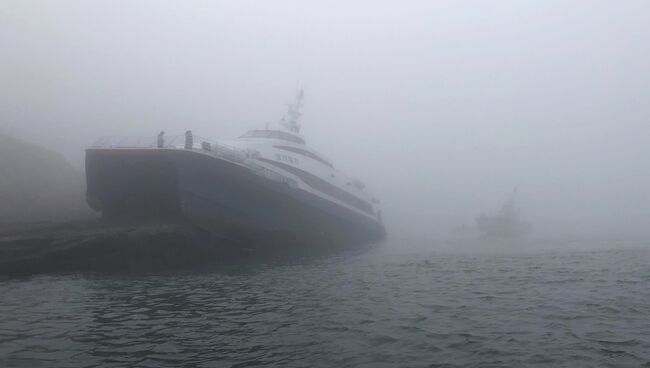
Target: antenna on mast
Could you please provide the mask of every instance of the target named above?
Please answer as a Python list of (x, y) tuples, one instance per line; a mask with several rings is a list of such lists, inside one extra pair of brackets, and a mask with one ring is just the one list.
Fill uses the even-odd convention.
[(293, 103), (287, 105), (287, 112), (280, 122), (282, 125), (290, 131), (295, 133), (299, 133), (301, 127), (298, 123), (299, 118), (302, 114), (301, 110), (303, 106), (304, 91), (301, 88), (296, 95), (295, 99)]

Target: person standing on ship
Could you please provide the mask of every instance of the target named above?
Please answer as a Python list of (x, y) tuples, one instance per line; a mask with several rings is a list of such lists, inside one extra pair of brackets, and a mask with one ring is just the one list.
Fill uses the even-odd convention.
[(165, 141), (164, 140), (164, 136), (165, 132), (163, 131), (162, 131), (158, 134), (157, 141), (157, 147), (159, 148), (163, 148), (164, 146)]
[(191, 130), (187, 130), (185, 134), (185, 149), (192, 149), (193, 147), (193, 135)]

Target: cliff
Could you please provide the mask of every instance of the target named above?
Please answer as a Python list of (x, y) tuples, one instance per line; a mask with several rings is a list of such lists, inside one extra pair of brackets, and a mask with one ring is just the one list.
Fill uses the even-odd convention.
[(0, 133), (0, 224), (49, 221), (62, 221), (92, 216), (93, 212), (88, 208), (85, 202), (85, 182), (82, 174), (71, 165), (57, 152)]

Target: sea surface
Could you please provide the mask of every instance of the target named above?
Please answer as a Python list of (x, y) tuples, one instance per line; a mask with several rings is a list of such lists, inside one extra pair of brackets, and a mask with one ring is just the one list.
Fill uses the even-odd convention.
[(650, 248), (589, 250), (589, 243), (577, 250), (479, 251), (442, 250), (422, 244), (416, 249), (389, 244), (362, 252), (265, 264), (250, 264), (183, 274), (114, 276), (90, 275), (48, 275), (0, 280), (0, 367), (258, 367), (262, 366), (319, 367), (650, 367)]

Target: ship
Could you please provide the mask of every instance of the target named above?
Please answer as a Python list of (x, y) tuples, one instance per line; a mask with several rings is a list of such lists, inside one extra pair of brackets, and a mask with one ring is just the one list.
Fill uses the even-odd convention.
[(521, 211), (516, 204), (517, 188), (515, 188), (510, 197), (496, 214), (490, 215), (482, 214), (476, 218), (476, 227), (480, 238), (485, 239), (495, 239), (499, 240), (518, 239), (525, 237), (531, 232), (531, 225), (522, 219)]
[(329, 159), (306, 144), (299, 122), (302, 112), (304, 94), (301, 89), (281, 120), (271, 126), (249, 131), (236, 139), (228, 141), (213, 140), (196, 136), (189, 130), (185, 135), (165, 137), (162, 132), (157, 137), (102, 137), (86, 150), (87, 204), (107, 218), (136, 218), (140, 219), (179, 218), (207, 230), (263, 240), (279, 239), (306, 244), (365, 244), (383, 240), (386, 232), (378, 199), (372, 195), (364, 183), (340, 172)]

